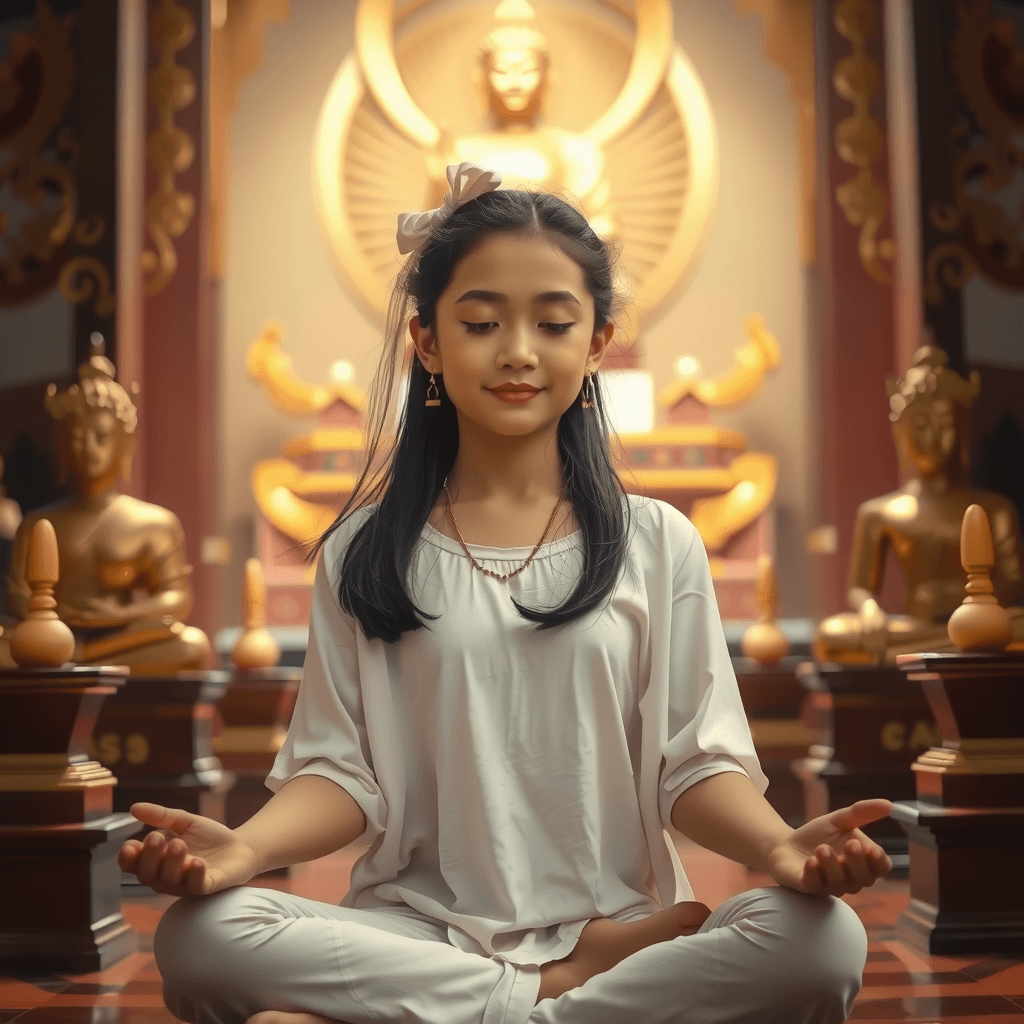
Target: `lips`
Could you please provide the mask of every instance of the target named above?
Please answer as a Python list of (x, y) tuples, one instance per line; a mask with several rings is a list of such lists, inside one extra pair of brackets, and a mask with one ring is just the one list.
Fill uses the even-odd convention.
[(512, 392), (536, 392), (541, 389), (525, 384), (506, 384), (489, 390), (496, 392), (503, 393)]

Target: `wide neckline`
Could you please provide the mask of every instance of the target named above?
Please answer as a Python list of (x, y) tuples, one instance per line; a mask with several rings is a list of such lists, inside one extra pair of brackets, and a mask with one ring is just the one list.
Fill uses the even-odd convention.
[[(479, 559), (510, 560), (525, 560), (533, 550), (533, 545), (507, 548), (481, 545), (467, 542), (466, 548)], [(465, 558), (466, 553), (459, 541), (442, 533), (429, 523), (425, 524), (424, 541)], [(542, 544), (537, 551), (534, 560), (558, 553), (573, 546), (583, 534), (579, 529), (570, 534)]]

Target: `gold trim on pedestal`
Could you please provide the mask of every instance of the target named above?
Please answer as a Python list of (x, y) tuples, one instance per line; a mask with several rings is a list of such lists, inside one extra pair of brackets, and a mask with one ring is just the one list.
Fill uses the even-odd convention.
[(917, 771), (956, 775), (1024, 774), (1024, 739), (995, 738), (991, 739), (965, 739), (960, 741), (959, 749), (954, 750), (941, 747), (934, 747), (923, 753), (911, 768)]
[(83, 763), (70, 765), (66, 764), (66, 755), (61, 755), (61, 765), (32, 763), (26, 760), (39, 755), (26, 755), (24, 760), (15, 765), (11, 762), (20, 755), (4, 755), (0, 760), (0, 791), (7, 792), (36, 791), (74, 791), (116, 785), (118, 781), (109, 770), (96, 761), (87, 761)]

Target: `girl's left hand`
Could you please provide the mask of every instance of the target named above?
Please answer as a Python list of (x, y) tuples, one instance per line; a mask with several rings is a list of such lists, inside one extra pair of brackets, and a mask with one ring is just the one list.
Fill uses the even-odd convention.
[(887, 817), (893, 805), (883, 798), (860, 801), (812, 820), (794, 831), (771, 851), (768, 858), (769, 874), (780, 884), (801, 892), (839, 896), (860, 891), (891, 871), (893, 863), (881, 847), (862, 832), (859, 826)]

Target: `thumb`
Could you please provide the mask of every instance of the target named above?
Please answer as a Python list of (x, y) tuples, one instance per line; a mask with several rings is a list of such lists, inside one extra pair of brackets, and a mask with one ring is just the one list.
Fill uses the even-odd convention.
[(892, 802), (886, 799), (877, 798), (857, 801), (852, 805), (837, 810), (826, 816), (828, 820), (836, 827), (843, 831), (851, 831), (864, 825), (888, 816), (892, 809)]
[(167, 830), (179, 836), (183, 835), (196, 820), (197, 816), (182, 809), (174, 809), (147, 802), (138, 802), (131, 805), (130, 811), (134, 817), (146, 824), (156, 828)]

